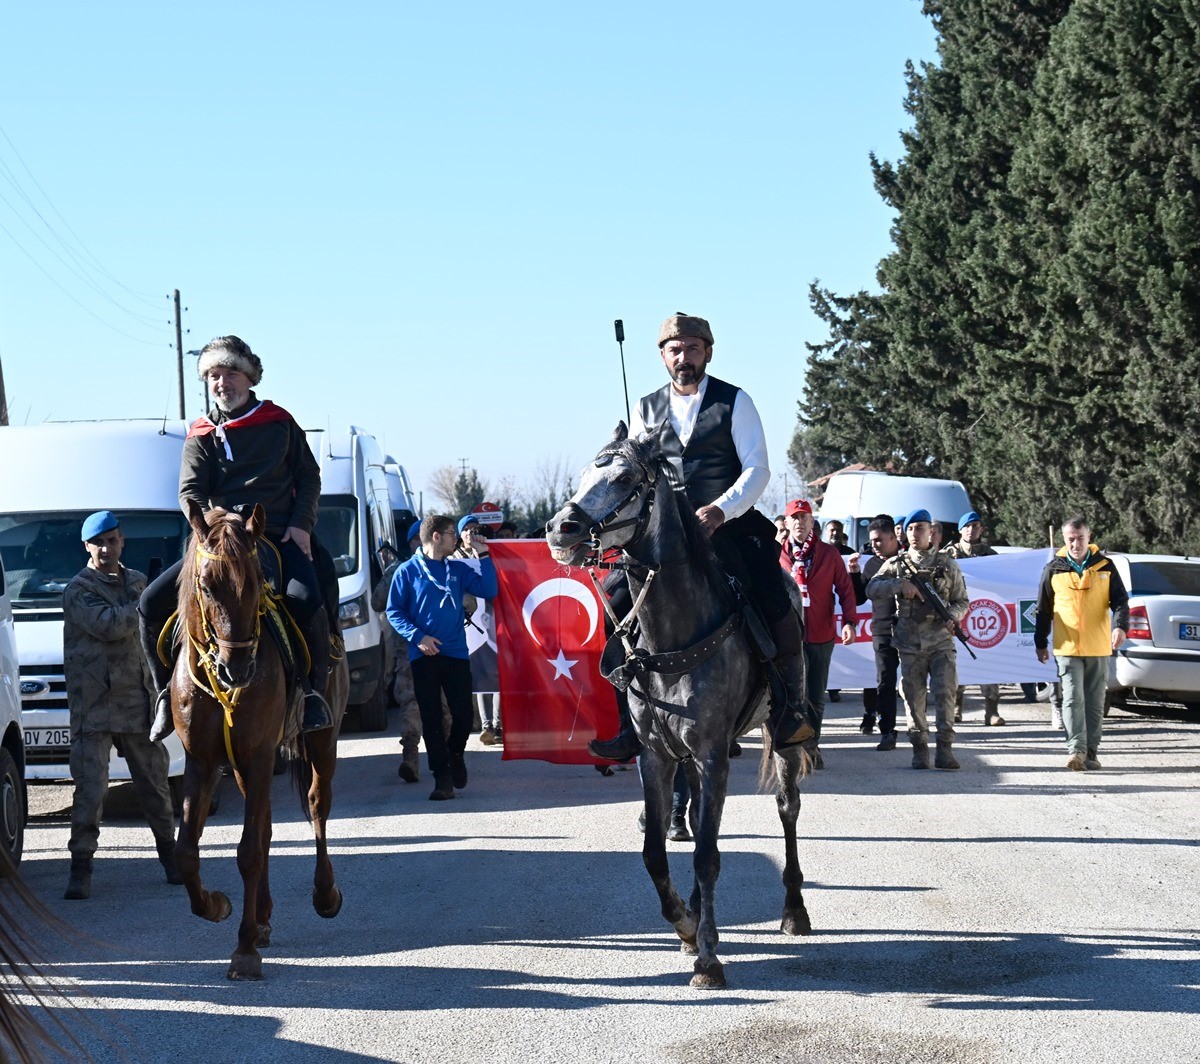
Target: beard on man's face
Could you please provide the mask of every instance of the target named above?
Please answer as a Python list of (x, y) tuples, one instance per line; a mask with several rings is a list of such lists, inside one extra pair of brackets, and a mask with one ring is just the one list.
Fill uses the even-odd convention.
[(705, 367), (701, 365), (697, 367), (685, 364), (676, 369), (671, 369), (670, 374), (674, 382), (682, 386), (690, 386), (698, 383), (705, 376)]

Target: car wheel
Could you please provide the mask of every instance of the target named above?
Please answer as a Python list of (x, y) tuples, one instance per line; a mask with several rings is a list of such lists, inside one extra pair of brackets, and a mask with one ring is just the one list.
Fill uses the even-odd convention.
[(360, 730), (366, 732), (378, 732), (387, 728), (387, 703), (384, 678), (381, 669), (380, 677), (370, 698), (354, 707), (357, 711)]
[(23, 785), (16, 761), (8, 749), (0, 746), (0, 844), (16, 869), (22, 857), (26, 814)]

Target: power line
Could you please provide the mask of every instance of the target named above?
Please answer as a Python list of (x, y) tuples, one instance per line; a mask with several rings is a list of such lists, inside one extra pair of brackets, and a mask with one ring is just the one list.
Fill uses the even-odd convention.
[[(102, 298), (131, 317), (148, 324), (158, 324), (157, 319), (131, 310), (119, 302), (101, 288), (95, 280), (76, 269), (59, 254), (32, 225), (28, 220), (21, 215), (7, 198), (0, 194), (0, 200), (12, 210), (14, 214), (46, 249), (51, 254), (70, 272)], [(71, 249), (65, 249), (70, 253)]]
[(159, 346), (164, 341), (152, 341), (133, 336), (102, 318), (80, 301), (55, 278), (50, 274), (40, 262), (24, 248), (7, 227), (0, 223), (0, 228), (10, 239), (17, 248), (66, 296), (88, 314), (106, 327), (134, 342), (148, 346)]
[[(94, 267), (120, 288), (150, 306), (155, 306), (157, 298), (148, 293), (141, 293), (124, 284), (111, 273), (89, 249), (63, 216), (52, 200), (39, 183), (6, 131), (0, 125), (0, 134), (8, 145), (30, 179), (51, 209), (75, 240), (79, 247), (92, 261)], [(0, 164), (9, 176), (10, 181), (42, 222), (66, 250), (75, 255), (73, 251), (54, 229), (24, 192), (6, 164), (0, 159)]]

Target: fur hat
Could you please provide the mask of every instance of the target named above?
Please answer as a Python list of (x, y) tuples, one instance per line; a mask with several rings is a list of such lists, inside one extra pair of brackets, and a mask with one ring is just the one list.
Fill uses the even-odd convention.
[(261, 361), (245, 342), (235, 335), (217, 337), (204, 346), (198, 361), (198, 375), (201, 380), (206, 380), (208, 373), (216, 367), (226, 367), (242, 372), (248, 377), (252, 386), (258, 385), (262, 378), (263, 369)]
[(710, 346), (714, 344), (713, 336), (708, 321), (702, 318), (687, 315), (682, 312), (678, 312), (664, 321), (660, 329), (658, 344), (660, 348), (670, 340), (685, 336), (694, 336), (703, 340)]

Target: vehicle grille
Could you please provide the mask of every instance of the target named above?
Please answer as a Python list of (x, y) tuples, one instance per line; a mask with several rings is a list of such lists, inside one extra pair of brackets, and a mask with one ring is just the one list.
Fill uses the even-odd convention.
[[(66, 710), (68, 706), (65, 680), (62, 665), (34, 665), (20, 665), (19, 674), (22, 689), (21, 696), (22, 710)], [(28, 685), (37, 685), (39, 689), (26, 692)]]

